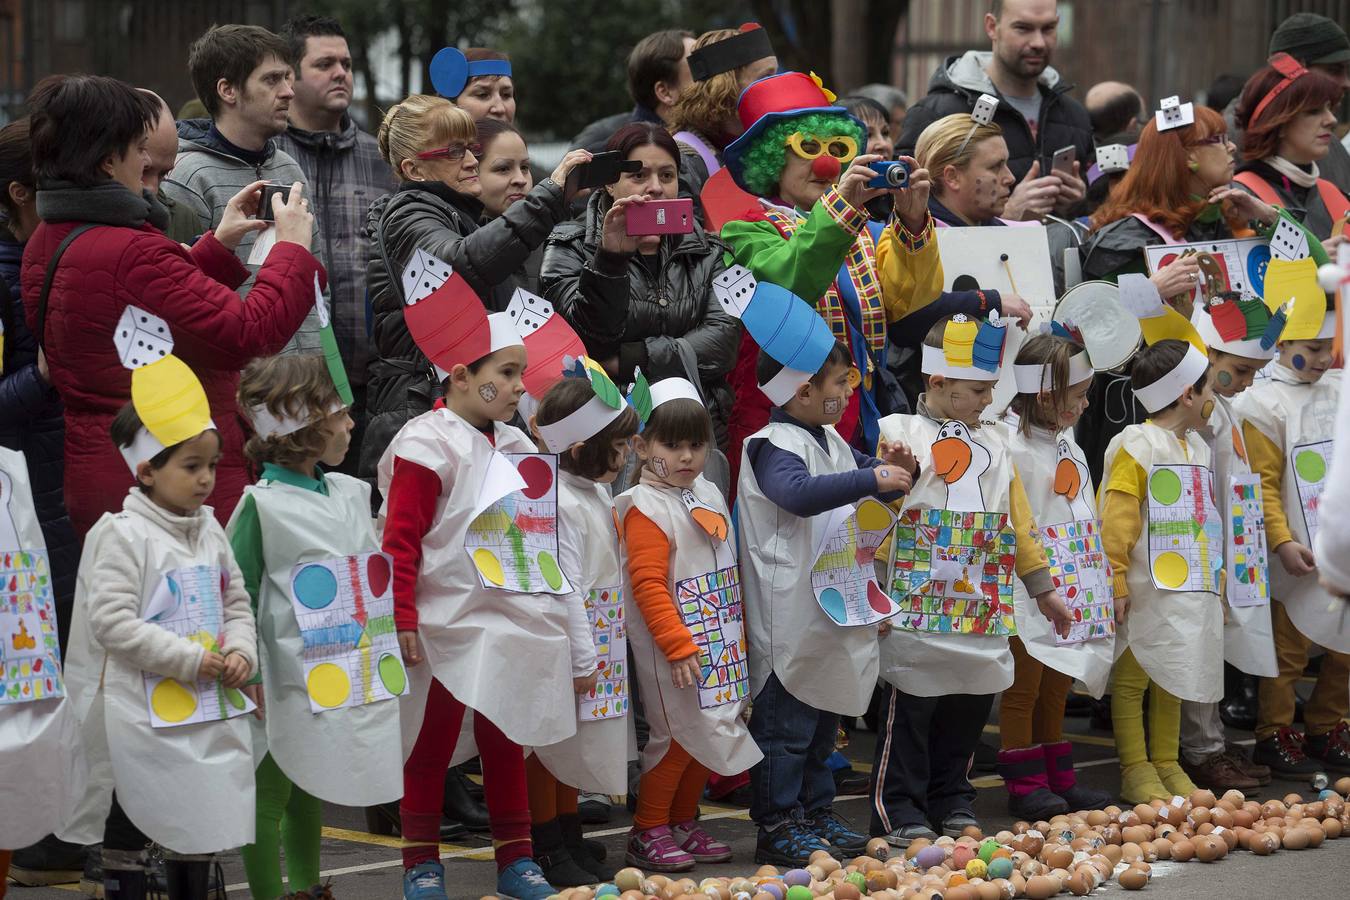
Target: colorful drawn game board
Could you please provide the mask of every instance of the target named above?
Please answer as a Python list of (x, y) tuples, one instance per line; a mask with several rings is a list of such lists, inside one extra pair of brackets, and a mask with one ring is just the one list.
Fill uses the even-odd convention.
[(483, 586), (521, 593), (567, 593), (572, 589), (558, 563), (557, 498), (557, 456), (550, 454), (502, 453), (525, 482), (525, 487), (508, 494), (489, 506), (470, 523), (465, 539), (465, 549), (473, 561)]
[(394, 620), (391, 559), (386, 553), (372, 552), (295, 565), (291, 573), (291, 600), (303, 643), (303, 666), (311, 710), (316, 713), (337, 708), (362, 705), (398, 697), (408, 692), (408, 680), (398, 644)]
[(1041, 529), (1041, 538), (1050, 566), (1052, 581), (1074, 618), (1067, 639), (1054, 634), (1057, 646), (1113, 636), (1115, 632), (1113, 596), (1109, 563), (1102, 548), (1099, 523), (1091, 518), (1047, 526)]
[(50, 572), (45, 552), (12, 549), (0, 551), (0, 706), (65, 696), (62, 677)]
[(1017, 633), (1013, 614), (1012, 583), (1016, 540), (1006, 514), (923, 508), (902, 511), (895, 529), (891, 595), (902, 611), (892, 622), (894, 627), (910, 631), (952, 634), (1009, 635)]
[(585, 601), (598, 661), (598, 678), (595, 688), (580, 698), (579, 721), (584, 722), (610, 718), (618, 718), (627, 714), (630, 701), (629, 697), (623, 595), (621, 587), (594, 588)]
[(869, 497), (856, 506), (834, 510), (822, 532), (811, 576), (812, 586), (821, 609), (837, 624), (847, 626), (873, 624), (897, 614), (900, 609), (877, 582), (874, 561), (877, 550), (894, 527), (895, 517), (886, 505)]
[(1326, 479), (1335, 441), (1326, 440), (1306, 444), (1296, 445), (1293, 450), (1293, 468), (1298, 495), (1308, 536), (1308, 546), (1312, 547), (1316, 539), (1319, 522), (1320, 498), (1326, 486)]
[[(144, 619), (215, 653), (221, 653), (220, 641), (223, 629), (223, 592), (227, 574), (220, 566), (200, 565), (170, 570), (162, 579), (146, 608)], [(242, 691), (224, 686), (219, 679), (186, 683), (170, 678), (143, 672), (145, 693), (152, 726), (162, 728), (229, 719), (252, 711), (256, 706)]]
[(1218, 592), (1224, 568), (1223, 551), (1224, 541), (1223, 526), (1212, 499), (1210, 470), (1205, 466), (1179, 465), (1152, 466), (1148, 481), (1148, 530), (1150, 575), (1155, 586), (1162, 590)]
[(1214, 270), (1205, 272), (1205, 277), (1192, 292), (1192, 302), (1201, 302), (1206, 289), (1212, 284), (1226, 283), (1226, 290), (1246, 291), (1259, 295), (1264, 293), (1265, 272), (1272, 255), (1269, 241), (1257, 238), (1246, 238), (1194, 243), (1145, 246), (1144, 250), (1149, 273), (1153, 274), (1184, 254), (1206, 254), (1214, 261)]
[(1230, 531), (1228, 548), (1229, 572), (1227, 599), (1231, 607), (1266, 606), (1270, 601), (1268, 556), (1264, 522), (1262, 485), (1260, 475), (1255, 473), (1230, 475), (1229, 491), (1227, 496)]
[(676, 602), (683, 620), (698, 648), (702, 679), (698, 687), (700, 708), (707, 709), (746, 699), (748, 695), (748, 665), (744, 632), (744, 614), (738, 567), (732, 566), (699, 577), (678, 582), (676, 586)]

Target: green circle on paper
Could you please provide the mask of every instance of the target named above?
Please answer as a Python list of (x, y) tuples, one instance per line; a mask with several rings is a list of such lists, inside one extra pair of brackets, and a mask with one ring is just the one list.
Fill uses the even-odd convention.
[(237, 710), (242, 710), (246, 707), (244, 695), (239, 690), (231, 688), (224, 688), (224, 694), (228, 702)]
[(1303, 450), (1296, 453), (1294, 464), (1295, 469), (1301, 478), (1306, 482), (1313, 483), (1320, 482), (1326, 474), (1326, 462), (1322, 454), (1314, 450)]
[(552, 555), (545, 551), (541, 551), (538, 555), (538, 561), (541, 574), (549, 587), (554, 590), (560, 589), (563, 584), (563, 578), (559, 567)]
[(1175, 503), (1181, 496), (1182, 487), (1180, 478), (1174, 470), (1168, 469), (1159, 469), (1150, 477), (1149, 488), (1151, 495), (1162, 504), (1167, 505)]
[(406, 673), (400, 660), (394, 654), (386, 653), (380, 658), (377, 667), (381, 683), (392, 696), (400, 696), (406, 687)]

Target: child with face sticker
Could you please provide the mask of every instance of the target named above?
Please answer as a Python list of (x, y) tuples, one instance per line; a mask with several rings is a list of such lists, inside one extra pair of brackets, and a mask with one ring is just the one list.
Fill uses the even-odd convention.
[[(815, 851), (860, 853), (868, 840), (832, 811), (836, 785), (825, 761), (833, 750), (840, 715), (860, 716), (868, 709), (879, 670), (876, 626), (840, 627), (821, 609), (811, 584), (816, 532), (831, 512), (873, 495), (888, 503), (901, 500), (917, 469), (912, 452), (901, 442), (881, 445), (877, 459), (851, 448), (835, 431), (857, 378), (847, 347), (834, 340), (828, 356), (818, 372), (806, 376), (786, 401), (770, 410), (770, 423), (747, 439), (738, 482), (738, 525), (748, 622), (753, 706), (749, 728), (766, 759), (751, 770), (751, 817), (759, 827), (756, 863), (803, 867)], [(768, 389), (785, 367), (761, 349), (757, 367), (757, 381)], [(821, 659), (834, 661), (822, 670)]]
[[(1201, 433), (1216, 408), (1207, 357), (1185, 340), (1161, 340), (1143, 350), (1133, 361), (1131, 379), (1136, 398), (1151, 416), (1145, 422), (1128, 426), (1108, 444), (1100, 502), (1103, 546), (1111, 565), (1117, 624), (1117, 659), (1111, 683), (1113, 725), (1122, 774), (1121, 797), (1134, 804), (1189, 795), (1196, 787), (1178, 763), (1181, 701), (1217, 702), (1222, 696), (1222, 618), (1223, 560), (1218, 541), (1208, 542), (1208, 532), (1198, 531), (1197, 545), (1174, 552), (1151, 546), (1150, 521), (1159, 529), (1219, 518), (1211, 497), (1211, 452)], [(1202, 513), (1166, 508), (1183, 497), (1203, 506)], [(1143, 711), (1145, 693), (1150, 691), (1148, 741), (1145, 745)]]
[(526, 593), (486, 587), (464, 543), (472, 520), (493, 506), (479, 504), (480, 491), (513, 465), (499, 453), (538, 453), (537, 446), (524, 432), (508, 424), (524, 392), (525, 347), (506, 312), (485, 316), (480, 308), (475, 311), (487, 321), (448, 349), (427, 339), (419, 347), (446, 372), (443, 398), (429, 411), (407, 422), (392, 441), (379, 464), (379, 486), (383, 495), (383, 550), (393, 558), (394, 617), (403, 658), (409, 669), (411, 692), (402, 702), (405, 758), (401, 804), (405, 897), (434, 900), (445, 897), (444, 870), (438, 858), (443, 787), (466, 710), (473, 710), (473, 734), (481, 759), (498, 875), (497, 893), (527, 900), (542, 900), (556, 892), (533, 859), (523, 746), (547, 746), (571, 737), (576, 730), (571, 654), (567, 634), (567, 605), (551, 592)]
[[(1314, 547), (1318, 514), (1314, 495), (1332, 457), (1342, 372), (1331, 368), (1335, 312), (1328, 311), (1316, 333), (1296, 334), (1286, 327), (1279, 342), (1277, 360), (1268, 379), (1262, 379), (1238, 398), (1233, 408), (1242, 421), (1242, 433), (1252, 468), (1261, 474), (1267, 543), (1271, 551), (1271, 615), (1278, 675), (1261, 680), (1254, 760), (1287, 777), (1306, 778), (1310, 772), (1350, 769), (1350, 728), (1344, 721), (1350, 701), (1350, 616), (1345, 598), (1330, 594), (1319, 582)], [(1313, 643), (1326, 649), (1314, 690), (1304, 706), (1306, 736), (1293, 729), (1295, 690)]]
[[(709, 656), (705, 623), (720, 630), (728, 655), (744, 661), (745, 644), (736, 550), (726, 503), (718, 489), (701, 476), (713, 436), (710, 415), (694, 385), (679, 377), (652, 383), (646, 400), (641, 380), (632, 400), (646, 423), (633, 442), (642, 465), (639, 484), (614, 499), (627, 557), (625, 595), (628, 636), (651, 736), (642, 752), (637, 806), (625, 860), (645, 871), (684, 872), (698, 864), (730, 861), (732, 849), (703, 830), (697, 822), (698, 804), (711, 771), (728, 777), (746, 770), (763, 758), (741, 719), (748, 699), (742, 668), (724, 668)], [(704, 623), (699, 610), (717, 608), (718, 622)]]
[[(909, 612), (914, 590), (976, 592), (966, 578), (996, 566), (999, 581), (1017, 574), (1056, 631), (1067, 636), (1072, 619), (1053, 582), (1024, 485), (1009, 455), (1003, 426), (981, 423), (1001, 367), (1006, 322), (978, 323), (960, 314), (939, 321), (926, 336), (920, 362), (928, 390), (919, 396), (916, 415), (891, 415), (880, 421), (881, 438), (891, 443), (902, 442), (913, 448), (921, 468), (912, 490), (897, 507), (902, 515), (926, 516), (935, 511), (956, 527), (970, 513), (994, 523), (1002, 540), (1015, 542), (1014, 555), (975, 555), (968, 544), (961, 551), (974, 561), (957, 579), (924, 581), (917, 589), (898, 565), (890, 595)], [(923, 617), (902, 612), (881, 642), (881, 678), (886, 682), (882, 710), (884, 734), (877, 742), (871, 831), (904, 848), (918, 838), (935, 839), (937, 830), (955, 838), (977, 823), (972, 812), (976, 793), (967, 776), (967, 765), (997, 695), (1013, 683), (1014, 663), (1005, 630), (968, 634), (930, 628)], [(947, 553), (940, 537), (932, 543), (931, 560)], [(939, 535), (965, 531), (960, 527), (936, 529)], [(1012, 608), (1011, 589), (999, 599)], [(988, 618), (1000, 623), (999, 610), (990, 610)]]
[[(1076, 784), (1070, 743), (1063, 739), (1062, 728), (1066, 700), (1075, 679), (1081, 679), (1096, 698), (1104, 692), (1113, 660), (1114, 628), (1107, 626), (1107, 634), (1073, 643), (1061, 643), (1043, 618), (1034, 613), (1028, 589), (1021, 579), (1014, 579), (1014, 609), (1018, 635), (1009, 638), (1014, 661), (1014, 682), (1002, 695), (999, 714), (1001, 744), (998, 765), (1008, 791), (1010, 812), (1016, 819), (1045, 820), (1070, 810), (1101, 808), (1111, 801), (1112, 795)], [(1019, 425), (1008, 441), (1011, 460), (1024, 485), (1031, 511), (1044, 530), (1061, 534), (1068, 529), (1100, 536), (1101, 526), (1086, 458), (1074, 439), (1072, 430), (1087, 407), (1095, 373), (1084, 348), (1056, 334), (1040, 334), (1029, 339), (1018, 351), (1014, 371), (1018, 392), (1010, 403)], [(1090, 559), (1078, 560), (1080, 574), (1090, 563)], [(1091, 582), (1081, 577), (1080, 587)]]

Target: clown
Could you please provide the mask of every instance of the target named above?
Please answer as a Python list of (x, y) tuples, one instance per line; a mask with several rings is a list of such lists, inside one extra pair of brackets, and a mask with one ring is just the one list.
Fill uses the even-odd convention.
[[(858, 155), (867, 135), (863, 124), (833, 103), (834, 97), (811, 76), (788, 71), (754, 82), (740, 97), (737, 113), (746, 131), (724, 151), (725, 166), (737, 184), (757, 197), (757, 207), (723, 226), (721, 236), (735, 258), (760, 280), (781, 285), (814, 305), (836, 337), (850, 348), (861, 389), (854, 394), (837, 430), (846, 440), (871, 447), (876, 445), (879, 408), (890, 412), (892, 391), (883, 390), (881, 375), (886, 353), (887, 325), (935, 299), (942, 290), (943, 274), (927, 205), (930, 177), (910, 159), (909, 187), (892, 190), (895, 212), (890, 224), (870, 222), (863, 204), (887, 191), (870, 187), (876, 155)], [(731, 421), (731, 460), (739, 460), (742, 440), (767, 422), (770, 403), (754, 384), (757, 350), (747, 334), (731, 381), (738, 395)]]

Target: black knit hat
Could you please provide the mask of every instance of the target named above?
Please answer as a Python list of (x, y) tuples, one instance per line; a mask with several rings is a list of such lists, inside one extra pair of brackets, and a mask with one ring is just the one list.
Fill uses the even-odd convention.
[(1305, 65), (1330, 64), (1350, 62), (1350, 40), (1342, 27), (1333, 20), (1317, 14), (1302, 12), (1289, 17), (1280, 24), (1272, 35), (1269, 48), (1269, 56), (1284, 51)]

